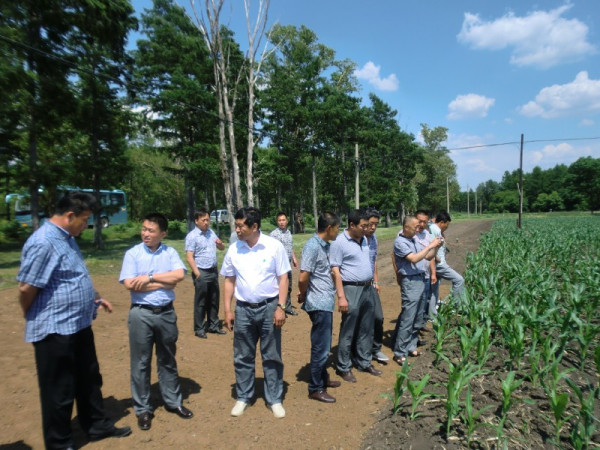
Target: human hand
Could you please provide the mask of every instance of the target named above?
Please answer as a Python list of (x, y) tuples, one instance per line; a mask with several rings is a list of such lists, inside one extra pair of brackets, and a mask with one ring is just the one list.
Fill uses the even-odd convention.
[(344, 313), (348, 312), (349, 305), (347, 300), (345, 296), (341, 296), (343, 297), (338, 297), (338, 308), (339, 312)]
[(281, 307), (277, 306), (275, 310), (273, 323), (274, 323), (277, 328), (281, 328), (284, 324), (286, 319), (286, 315), (284, 311)]

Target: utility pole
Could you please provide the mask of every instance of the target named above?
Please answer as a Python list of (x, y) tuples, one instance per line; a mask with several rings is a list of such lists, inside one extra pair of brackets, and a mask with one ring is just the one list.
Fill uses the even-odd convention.
[(467, 213), (469, 217), (470, 215), (470, 190), (468, 184), (467, 186)]
[(522, 225), (523, 200), (523, 152), (524, 136), (525, 135), (521, 134), (520, 151), (520, 158), (519, 181), (518, 187), (519, 191), (519, 211), (517, 225), (518, 229), (521, 229)]
[(476, 215), (478, 213), (477, 202), (477, 188), (475, 191), (475, 204), (474, 211)]
[(446, 212), (450, 213), (450, 206), (449, 187), (449, 177), (447, 177), (446, 182)]
[(359, 209), (359, 152), (358, 145), (356, 142), (355, 147), (355, 209)]

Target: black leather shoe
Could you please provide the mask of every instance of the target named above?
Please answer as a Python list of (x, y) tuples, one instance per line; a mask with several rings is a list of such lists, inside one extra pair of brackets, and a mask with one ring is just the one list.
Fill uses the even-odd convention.
[(183, 406), (180, 406), (176, 408), (166, 408), (167, 411), (177, 414), (180, 417), (185, 419), (189, 419), (193, 417), (193, 412)]
[(329, 379), (326, 384), (327, 387), (330, 388), (336, 388), (341, 386), (341, 382), (336, 380)]
[(423, 346), (427, 345), (427, 341), (424, 339), (420, 340), (417, 341), (417, 346)]
[(376, 369), (371, 365), (370, 364), (367, 368), (363, 369), (357, 369), (361, 371), (361, 372), (365, 372), (370, 374), (374, 376), (380, 376), (382, 373), (382, 371)]
[(203, 331), (197, 331), (199, 332), (195, 332), (195, 336), (199, 338), (206, 339), (207, 339), (206, 333)]
[(296, 316), (298, 315), (298, 313), (292, 310), (286, 310), (285, 312), (287, 315)]
[(357, 381), (352, 372), (352, 371), (343, 372), (338, 370), (336, 372), (344, 381), (352, 383), (356, 383)]
[(138, 416), (138, 427), (142, 430), (148, 430), (151, 428), (151, 424), (153, 416), (154, 415), (150, 412), (147, 411), (142, 413)]
[(98, 441), (106, 438), (111, 437), (119, 438), (129, 436), (132, 432), (131, 428), (127, 426), (119, 428), (113, 426), (112, 429), (107, 430), (99, 434), (89, 435), (89, 441)]
[(309, 394), (308, 397), (311, 399), (326, 403), (335, 403), (336, 399), (328, 394), (326, 390), (322, 390), (320, 391), (316, 391)]
[(222, 329), (219, 329), (215, 330), (209, 330), (210, 333), (221, 335), (225, 335), (226, 333), (226, 331)]

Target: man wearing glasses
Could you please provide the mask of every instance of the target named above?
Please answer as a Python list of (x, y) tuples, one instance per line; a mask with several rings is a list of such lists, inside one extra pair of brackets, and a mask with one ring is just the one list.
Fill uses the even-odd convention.
[(373, 268), (371, 262), (369, 247), (365, 234), (368, 229), (368, 220), (366, 212), (362, 209), (351, 211), (348, 215), (348, 228), (331, 244), (330, 253), (330, 262), (335, 283), (339, 310), (342, 314), (336, 366), (337, 373), (345, 381), (355, 383), (356, 379), (351, 370), (353, 365), (360, 371), (367, 372), (375, 376), (381, 375), (381, 371), (374, 368), (371, 363), (372, 357), (374, 322)]

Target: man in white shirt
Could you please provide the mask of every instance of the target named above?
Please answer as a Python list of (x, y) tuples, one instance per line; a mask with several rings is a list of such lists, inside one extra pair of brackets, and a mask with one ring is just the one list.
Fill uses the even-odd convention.
[[(224, 259), (220, 273), (225, 277), (224, 294), (225, 325), (230, 331), (234, 330), (234, 364), (237, 400), (230, 414), (236, 417), (241, 415), (254, 395), (256, 347), (259, 339), (263, 366), (265, 400), (270, 406), (276, 419), (285, 417), (285, 411), (282, 405), (283, 387), (283, 362), (281, 356), (281, 328), (286, 320), (285, 309), (288, 287), (288, 273), (291, 269), (286, 251), (280, 242), (261, 233), (261, 212), (253, 207), (242, 207), (235, 215), (235, 225), (238, 241), (230, 246)], [(236, 301), (235, 312), (235, 324), (231, 304), (234, 297)]]

